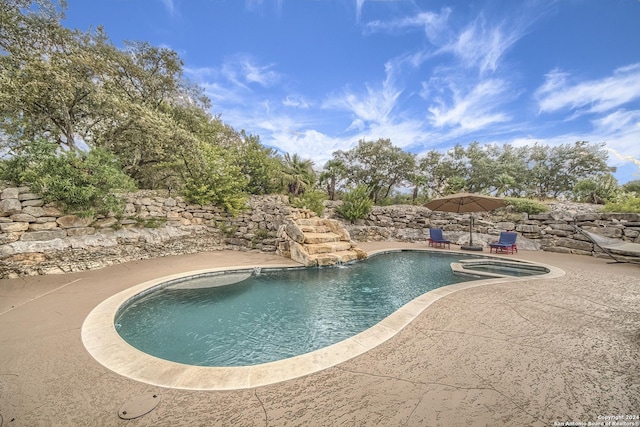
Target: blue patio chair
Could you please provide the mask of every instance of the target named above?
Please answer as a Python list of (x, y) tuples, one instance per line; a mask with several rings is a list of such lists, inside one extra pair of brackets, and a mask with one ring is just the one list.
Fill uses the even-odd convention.
[(501, 232), (498, 241), (489, 244), (491, 254), (495, 248), (496, 253), (500, 253), (513, 254), (514, 252), (518, 253), (516, 241), (517, 237), (517, 232)]
[(445, 247), (450, 248), (450, 241), (443, 238), (442, 229), (438, 228), (430, 228), (429, 231), (430, 231), (429, 246), (438, 247)]

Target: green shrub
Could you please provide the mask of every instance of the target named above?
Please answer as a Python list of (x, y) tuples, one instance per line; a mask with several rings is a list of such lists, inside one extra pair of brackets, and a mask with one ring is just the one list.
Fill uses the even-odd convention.
[(326, 193), (323, 191), (312, 190), (314, 191), (306, 191), (298, 197), (291, 199), (291, 205), (298, 208), (305, 208), (309, 209), (314, 212), (321, 217), (324, 210), (324, 206), (323, 202), (327, 199)]
[(238, 230), (238, 227), (229, 223), (218, 223), (218, 228), (225, 236), (229, 237), (233, 237)]
[(140, 218), (136, 218), (136, 221), (137, 225), (141, 227), (154, 229), (159, 228), (165, 225), (167, 220), (166, 218), (154, 217), (150, 218), (146, 218), (144, 219)]
[(248, 179), (242, 173), (231, 153), (218, 146), (202, 143), (196, 156), (191, 160), (188, 167), (189, 175), (185, 180), (183, 195), (188, 202), (203, 205), (213, 205), (221, 207), (231, 214), (235, 214), (246, 207), (247, 196), (244, 191)]
[(542, 213), (548, 211), (548, 207), (541, 203), (530, 199), (518, 198), (505, 198), (507, 206), (511, 206), (515, 211), (519, 213), (536, 214)]
[(102, 149), (95, 148), (87, 152), (68, 151), (60, 153), (56, 144), (43, 141), (34, 141), (20, 153), (5, 161), (3, 167), (0, 171), (1, 177), (16, 184), (29, 186), (32, 191), (40, 195), (46, 203), (55, 201), (63, 210), (83, 216), (91, 216), (96, 213), (107, 214), (114, 214), (122, 211), (124, 204), (123, 199), (116, 194), (120, 192), (135, 190), (134, 182), (122, 171), (116, 157)]
[(640, 213), (640, 199), (635, 192), (625, 192), (617, 195), (611, 202), (607, 202), (604, 207), (604, 212), (631, 213)]
[(620, 190), (617, 180), (610, 174), (606, 174), (604, 175), (600, 175), (594, 178), (584, 179), (577, 182), (573, 189), (573, 200), (580, 202), (598, 204), (604, 204), (608, 201), (613, 199)]
[(255, 239), (259, 240), (263, 240), (269, 237), (269, 232), (267, 229), (261, 228), (259, 228), (255, 230), (253, 232), (254, 236), (255, 234)]
[(202, 205), (212, 205), (222, 207), (225, 211), (234, 215), (246, 207), (247, 196), (235, 187), (235, 184), (216, 186), (213, 180), (205, 183), (190, 179), (187, 179), (182, 193), (187, 202)]
[(365, 186), (360, 185), (343, 195), (342, 204), (335, 209), (343, 218), (353, 222), (357, 219), (361, 219), (366, 217), (372, 209), (373, 202), (369, 197), (369, 189)]
[(636, 180), (628, 182), (622, 186), (622, 190), (625, 192), (634, 192), (638, 195), (640, 195), (640, 180)]

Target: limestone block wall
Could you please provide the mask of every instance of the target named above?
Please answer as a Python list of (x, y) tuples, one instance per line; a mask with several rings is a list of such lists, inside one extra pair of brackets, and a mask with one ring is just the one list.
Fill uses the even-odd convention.
[(248, 203), (247, 210), (236, 216), (229, 215), (217, 207), (187, 204), (181, 197), (163, 197), (148, 191), (141, 191), (127, 196), (124, 214), (116, 217), (81, 218), (72, 214), (66, 214), (53, 204), (45, 204), (39, 195), (32, 193), (25, 187), (0, 187), (0, 278), (79, 271), (138, 259), (224, 249), (275, 251), (278, 228), (290, 211), (286, 197), (280, 196), (252, 197)]
[[(539, 250), (587, 255), (602, 255), (600, 250), (581, 234), (577, 232), (573, 226), (578, 225), (589, 231), (640, 244), (640, 214), (600, 213), (601, 207), (596, 205), (563, 202), (549, 203), (550, 212), (537, 215), (517, 214), (507, 212), (495, 213), (474, 213), (473, 242), (485, 246), (497, 239), (501, 231), (514, 230), (519, 233), (518, 247), (527, 250)], [(424, 207), (405, 205), (374, 207), (367, 217), (352, 224), (345, 225), (354, 241), (391, 241), (426, 242), (429, 237), (429, 227), (442, 228), (447, 239), (457, 244), (466, 244), (469, 239), (470, 214), (457, 214), (431, 211)], [(335, 217), (335, 201), (328, 209), (329, 215)]]

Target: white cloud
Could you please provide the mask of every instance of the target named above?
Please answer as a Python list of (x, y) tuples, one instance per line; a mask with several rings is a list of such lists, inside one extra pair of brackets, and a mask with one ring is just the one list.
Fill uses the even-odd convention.
[(612, 75), (601, 79), (573, 83), (569, 82), (571, 75), (558, 70), (554, 70), (545, 76), (545, 82), (536, 92), (540, 113), (556, 112), (562, 110), (575, 111), (578, 115), (586, 113), (603, 113), (622, 106), (632, 101), (640, 99), (640, 62), (628, 66), (616, 69)]
[(352, 131), (364, 131), (365, 127), (366, 127), (364, 121), (358, 118), (355, 118), (347, 128), (346, 130), (347, 132)]
[[(395, 76), (397, 69), (390, 61), (385, 66), (386, 78), (377, 88), (370, 84), (365, 84), (365, 92), (359, 92), (348, 89), (344, 89), (342, 93), (330, 96), (321, 106), (325, 109), (332, 109), (350, 112), (354, 117), (358, 126), (369, 124), (377, 124), (389, 122), (390, 116), (396, 105), (400, 96), (403, 91), (394, 84)], [(353, 123), (349, 128), (353, 127)]]
[(288, 107), (291, 107), (301, 109), (308, 109), (310, 108), (310, 104), (301, 96), (287, 96), (282, 102), (282, 104)]
[[(248, 53), (229, 56), (217, 67), (184, 70), (195, 80), (201, 83), (214, 104), (213, 114), (223, 113), (223, 120), (236, 128), (259, 135), (263, 144), (313, 160), (318, 170), (338, 150), (350, 150), (362, 139), (390, 138), (393, 144), (407, 150), (422, 152), (476, 139), (482, 143), (530, 145), (536, 142), (551, 145), (571, 143), (577, 141), (606, 142), (612, 153), (610, 164), (621, 165), (639, 157), (640, 111), (619, 107), (640, 97), (640, 63), (620, 68), (604, 79), (577, 83), (570, 74), (553, 70), (534, 95), (542, 112), (586, 110), (596, 113), (591, 119), (591, 129), (549, 132), (557, 123), (532, 124), (528, 117), (517, 123), (517, 108), (514, 113), (506, 109), (521, 93), (511, 75), (505, 75), (501, 69), (505, 54), (524, 34), (526, 25), (519, 25), (517, 21), (490, 26), (482, 16), (456, 30), (449, 25), (453, 12), (448, 8), (437, 13), (426, 12), (388, 22), (374, 21), (366, 27), (371, 31), (424, 31), (425, 39), (433, 46), (425, 50), (424, 43), (389, 59), (384, 65), (385, 79), (378, 81), (368, 81), (360, 86), (346, 85), (327, 96), (291, 88), (283, 89), (284, 78), (273, 63), (263, 62)], [(437, 56), (439, 62), (431, 69), (422, 65)], [(412, 79), (411, 73), (419, 73), (422, 84)], [(360, 10), (365, 1), (358, 2)]]
[(447, 24), (448, 19), (451, 12), (451, 8), (443, 8), (440, 13), (430, 12), (421, 12), (414, 15), (388, 21), (383, 21), (377, 20), (369, 22), (366, 27), (369, 32), (396, 32), (414, 28), (423, 29), (428, 40), (434, 44), (439, 44), (444, 36), (449, 32)]
[(481, 73), (489, 72), (495, 72), (502, 57), (523, 35), (525, 29), (509, 29), (504, 25), (489, 25), (485, 19), (482, 15), (463, 30), (452, 40), (441, 48), (439, 52), (449, 52), (453, 54), (461, 60), (464, 66), (471, 68), (478, 68)]
[(266, 88), (272, 86), (278, 82), (281, 77), (279, 73), (273, 70), (274, 64), (263, 65), (259, 64), (251, 55), (243, 54), (238, 54), (226, 58), (220, 70), (221, 75), (229, 81), (241, 87), (246, 87), (251, 84), (258, 84)]
[(436, 55), (450, 54), (459, 59), (465, 68), (476, 68), (482, 73), (496, 71), (503, 56), (525, 33), (530, 23), (523, 23), (520, 19), (512, 17), (511, 21), (496, 24), (487, 22), (486, 18), (482, 14), (467, 26), (459, 30), (454, 28), (449, 21), (453, 11), (449, 8), (443, 8), (440, 13), (428, 12), (421, 12), (414, 15), (388, 21), (373, 21), (367, 24), (367, 30), (371, 32), (395, 32), (415, 28), (421, 28), (425, 33), (426, 39), (435, 47), (435, 51), (430, 53), (422, 52), (413, 56), (417, 63), (421, 62)]
[(593, 120), (594, 132), (599, 141), (607, 142), (607, 148), (612, 155), (610, 158), (610, 163), (615, 166), (621, 166), (627, 163), (631, 163), (638, 167), (638, 171), (640, 174), (640, 110), (629, 111), (621, 110), (617, 110), (605, 116)]
[(161, 0), (162, 4), (163, 3), (169, 14), (170, 15), (174, 15), (176, 11), (175, 5), (173, 0)]
[(328, 109), (334, 109), (347, 111), (351, 113), (358, 119), (365, 123), (370, 122), (378, 123), (387, 121), (391, 112), (395, 105), (401, 91), (383, 87), (378, 89), (366, 84), (366, 92), (362, 93), (346, 90), (341, 94), (336, 96), (332, 96), (323, 103), (323, 108)]
[[(264, 6), (265, 0), (245, 0), (245, 8), (250, 11), (258, 11), (262, 10), (263, 6)], [(283, 0), (275, 0), (275, 7), (278, 12), (280, 12), (282, 8), (282, 4)]]
[(206, 96), (210, 98), (214, 106), (216, 105), (232, 103), (238, 103), (242, 102), (244, 98), (239, 91), (232, 88), (227, 87), (216, 82), (212, 82), (210, 83), (201, 83), (200, 86), (202, 86), (205, 92)]
[(360, 21), (361, 14), (363, 5), (364, 5), (365, 1), (366, 0), (356, 0), (356, 17), (357, 21)]
[(490, 79), (479, 83), (467, 92), (460, 91), (454, 84), (450, 84), (452, 104), (450, 105), (441, 97), (434, 100), (436, 104), (427, 108), (430, 114), (429, 119), (433, 126), (440, 128), (445, 127), (457, 127), (461, 130), (468, 131), (477, 130), (489, 125), (509, 121), (510, 117), (507, 113), (493, 111), (496, 107), (509, 100), (507, 93), (509, 85), (505, 81), (498, 79)]
[(226, 81), (225, 83), (231, 83), (233, 86), (248, 89), (251, 84), (257, 84), (266, 88), (270, 87), (278, 83), (281, 79), (281, 74), (274, 70), (275, 65), (271, 64), (264, 65), (259, 63), (256, 59), (250, 55), (244, 54), (237, 54), (225, 58), (222, 64), (218, 66), (195, 68), (184, 67), (185, 73), (198, 82), (205, 82), (213, 79), (219, 85)]

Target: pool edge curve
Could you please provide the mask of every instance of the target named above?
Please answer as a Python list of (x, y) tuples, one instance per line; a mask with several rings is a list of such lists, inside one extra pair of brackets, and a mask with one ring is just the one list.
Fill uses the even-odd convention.
[[(564, 275), (564, 271), (556, 267), (540, 263), (530, 263), (548, 268), (550, 272), (536, 276), (483, 279), (449, 285), (427, 292), (410, 301), (372, 327), (354, 336), (324, 348), (298, 356), (258, 365), (237, 367), (208, 367), (188, 365), (161, 359), (140, 351), (126, 342), (116, 331), (114, 321), (117, 312), (124, 303), (144, 291), (165, 282), (197, 274), (256, 268), (301, 268), (289, 265), (249, 266), (210, 268), (166, 276), (150, 280), (122, 291), (104, 300), (89, 313), (82, 325), (81, 336), (84, 347), (94, 359), (109, 370), (131, 379), (153, 385), (170, 388), (193, 390), (231, 390), (255, 388), (301, 377), (338, 365), (373, 349), (396, 335), (432, 304), (443, 297), (462, 290), (499, 283), (546, 279), (550, 279)], [(370, 250), (369, 255), (408, 250), (402, 249)], [(409, 251), (442, 252), (416, 248)], [(446, 252), (463, 253), (458, 251)]]

